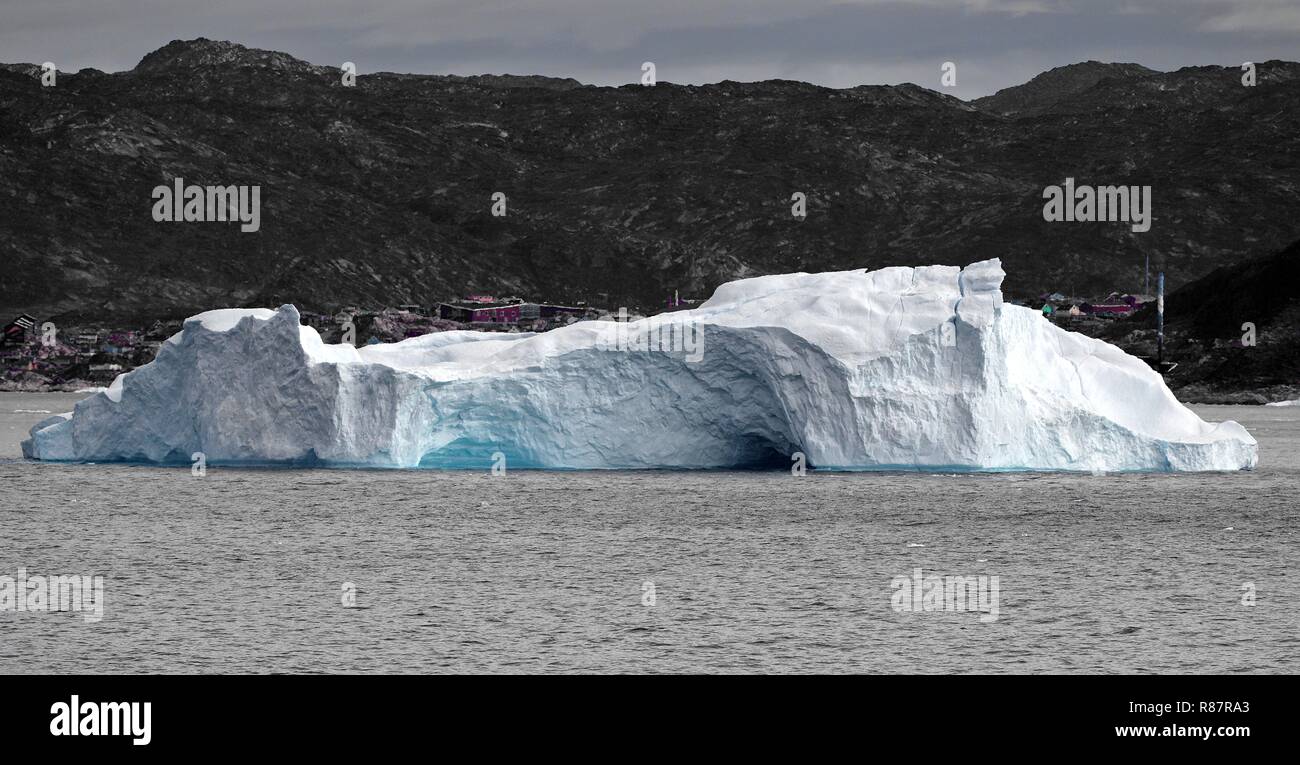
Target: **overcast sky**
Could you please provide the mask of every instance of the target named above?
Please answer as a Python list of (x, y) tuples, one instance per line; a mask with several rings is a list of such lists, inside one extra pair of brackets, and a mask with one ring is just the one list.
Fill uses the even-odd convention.
[(65, 72), (91, 66), (111, 72), (132, 68), (144, 54), (173, 40), (206, 37), (283, 51), (320, 65), (356, 61), (359, 71), (472, 74), (501, 73), (570, 76), (586, 83), (612, 85), (639, 81), (641, 62), (655, 61), (660, 81), (697, 84), (725, 80), (797, 79), (834, 87), (911, 82), (938, 89), (942, 62), (957, 63), (957, 87), (946, 91), (967, 99), (1024, 81), (1049, 68), (1085, 60), (1139, 63), (1161, 71), (1202, 64), (1238, 65), (1246, 60), (1300, 59), (1300, 0), (652, 0), (0, 0), (0, 62), (54, 62)]

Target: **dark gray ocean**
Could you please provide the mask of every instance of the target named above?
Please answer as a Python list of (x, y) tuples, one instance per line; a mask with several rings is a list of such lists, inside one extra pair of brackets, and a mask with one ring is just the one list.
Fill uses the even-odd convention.
[[(236, 469), (213, 467), (200, 478), (184, 467), (36, 464), (20, 460), (18, 443), (33, 422), (70, 407), (79, 395), (0, 393), (0, 576), (103, 575), (104, 611), (98, 622), (74, 612), (0, 610), (0, 673), (422, 673), (449, 672), (1296, 673), (1300, 667), (1300, 408), (1196, 407), (1206, 420), (1237, 419), (1261, 442), (1260, 469), (1234, 474), (1130, 475), (860, 473), (791, 475), (787, 472), (470, 472)], [(998, 612), (899, 610), (894, 578), (911, 576), (998, 576)]]

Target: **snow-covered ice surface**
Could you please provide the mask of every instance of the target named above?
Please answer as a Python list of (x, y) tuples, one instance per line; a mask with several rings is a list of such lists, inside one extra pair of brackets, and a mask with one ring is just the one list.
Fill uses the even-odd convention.
[(1265, 406), (1276, 407), (1291, 407), (1300, 406), (1300, 400), (1286, 400), (1288, 401), (1272, 402), (1266, 403)]
[[(72, 461), (188, 462), (200, 451), (208, 463), (268, 463), (390, 467), (490, 467), (499, 451), (508, 468), (703, 468), (791, 464), (791, 455), (802, 451), (810, 468), (847, 469), (1154, 471), (1237, 470), (1256, 466), (1256, 441), (1237, 422), (1207, 423), (1179, 402), (1149, 366), (1106, 343), (1058, 328), (1035, 311), (1001, 301), (1002, 265), (995, 259), (969, 265), (763, 276), (723, 284), (700, 308), (624, 324), (588, 321), (540, 334), (446, 332), (361, 348), (325, 344), (294, 308), (212, 311), (190, 318), (150, 364), (117, 378), (110, 388), (35, 426), (22, 448), (29, 458)], [(686, 351), (645, 350), (636, 341), (661, 320), (702, 341)]]

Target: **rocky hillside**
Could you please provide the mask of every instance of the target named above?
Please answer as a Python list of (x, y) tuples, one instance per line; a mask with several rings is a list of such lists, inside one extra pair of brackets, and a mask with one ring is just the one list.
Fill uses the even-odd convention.
[[(1166, 358), (1179, 363), (1165, 379), (1183, 400), (1216, 403), (1259, 403), (1300, 398), (1300, 277), (1300, 241), (1277, 253), (1222, 267), (1170, 294), (1166, 301)], [(1102, 336), (1135, 353), (1154, 355), (1156, 318), (1154, 308), (1147, 308), (1125, 321), (1115, 322)], [(1253, 345), (1247, 334), (1247, 324), (1254, 325)]]
[(1160, 74), (1138, 64), (1088, 62), (1056, 68), (1040, 74), (1027, 83), (1003, 89), (990, 96), (976, 99), (971, 103), (982, 110), (1009, 116), (1031, 116), (1049, 113), (1055, 110), (1067, 107), (1068, 103), (1105, 80), (1132, 80)]
[[(719, 282), (753, 274), (1004, 258), (1011, 295), (1058, 290), (1078, 294), (1139, 289), (1146, 255), (1167, 271), (1174, 286), (1300, 238), (1295, 202), (1300, 191), (1300, 64), (1261, 62), (1257, 88), (1242, 87), (1236, 67), (1187, 69), (1164, 74), (1088, 63), (1042, 75), (1049, 80), (969, 103), (916, 86), (829, 89), (788, 81), (608, 88), (530, 76), (458, 77), (363, 73), (354, 88), (341, 86), (339, 69), (223, 42), (171, 42), (130, 71), (61, 73), (55, 87), (43, 88), (32, 64), (0, 67), (0, 310), (41, 316), (152, 317), (181, 315), (216, 306), (297, 304), (311, 310), (428, 302), (469, 291), (653, 308), (677, 291), (684, 297), (706, 296)], [(1156, 224), (1144, 235), (1121, 224), (1045, 223), (1041, 190), (1069, 176), (1091, 184), (1152, 184)], [(261, 186), (261, 231), (242, 234), (235, 223), (155, 223), (151, 190), (178, 177), (195, 183)], [(792, 193), (807, 194), (807, 219), (791, 216)], [(507, 195), (506, 217), (490, 214), (494, 191)]]

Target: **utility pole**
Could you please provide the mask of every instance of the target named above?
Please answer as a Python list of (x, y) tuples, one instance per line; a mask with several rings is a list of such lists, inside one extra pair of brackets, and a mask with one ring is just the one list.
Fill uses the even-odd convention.
[(1164, 314), (1164, 273), (1160, 271), (1158, 275), (1157, 296), (1157, 362), (1163, 375)]

